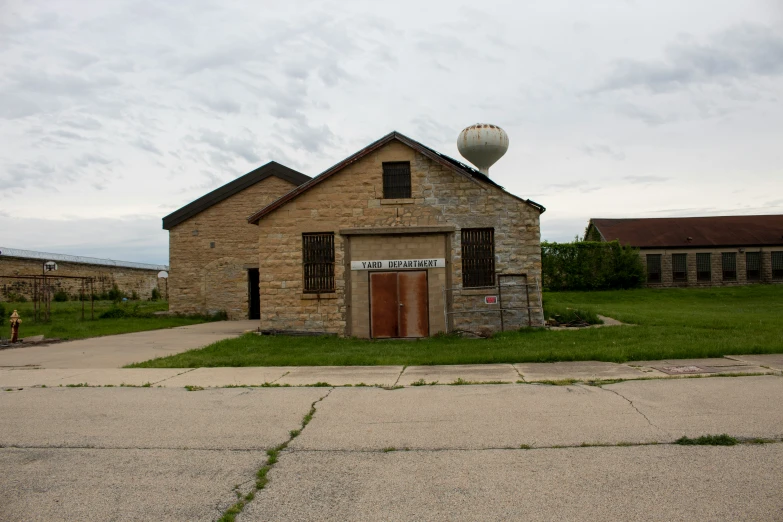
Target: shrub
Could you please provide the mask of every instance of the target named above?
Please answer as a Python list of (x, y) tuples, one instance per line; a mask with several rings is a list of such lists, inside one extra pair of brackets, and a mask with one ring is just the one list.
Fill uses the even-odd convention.
[(4, 306), (1, 302), (0, 304), (0, 321), (4, 323), (5, 323), (5, 319), (7, 319), (6, 315), (6, 311)]
[(542, 267), (543, 287), (549, 291), (622, 289), (641, 287), (645, 280), (645, 273), (638, 249), (621, 246), (618, 241), (606, 242), (576, 241), (572, 243), (542, 243)]
[(161, 299), (161, 295), (159, 290), (157, 288), (153, 288), (151, 294), (150, 300), (153, 301), (157, 301)]
[(99, 319), (112, 319), (123, 318), (127, 317), (127, 313), (124, 309), (117, 307), (112, 307), (107, 310), (99, 315)]
[(561, 306), (554, 306), (548, 305), (545, 301), (544, 306), (544, 310), (545, 320), (554, 319), (559, 323), (564, 324), (577, 323), (598, 324), (603, 324), (603, 322), (593, 310), (572, 308)]
[(137, 301), (139, 300), (139, 297), (136, 291), (135, 290), (131, 292), (130, 300)]
[(56, 302), (67, 302), (68, 300), (68, 294), (63, 290), (59, 290), (53, 294), (53, 300)]
[(27, 302), (27, 298), (23, 295), (12, 291), (10, 291), (6, 293), (6, 297), (9, 302), (23, 303)]
[(119, 289), (116, 283), (114, 283), (111, 290), (107, 294), (108, 300), (114, 301), (116, 303), (120, 301), (126, 297), (125, 293), (120, 290)]
[(139, 310), (138, 303), (129, 309), (124, 306), (112, 306), (112, 307), (98, 316), (101, 319), (133, 318), (150, 318), (154, 317), (154, 314), (150, 312), (146, 312)]

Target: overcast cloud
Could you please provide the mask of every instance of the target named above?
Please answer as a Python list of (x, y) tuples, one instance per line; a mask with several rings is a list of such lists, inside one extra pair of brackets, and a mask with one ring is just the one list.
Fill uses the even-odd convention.
[(400, 0), (390, 4), (352, 0), (308, 2), (155, 1), (0, 1), (0, 246), (167, 264), (167, 232), (160, 228), (161, 217), (215, 188), (273, 159), (312, 176), (394, 129), (458, 159), (455, 142), (461, 128), (480, 121), (500, 124), (510, 135), (511, 150), (491, 169), (491, 176), (511, 192), (543, 203), (542, 236), (551, 240), (568, 240), (583, 233), (589, 217), (665, 216), (770, 213), (783, 213), (783, 125), (783, 9), (777, 0), (714, 3), (705, 0), (617, 1), (589, 9), (583, 2), (495, 2), (483, 10), (474, 2)]

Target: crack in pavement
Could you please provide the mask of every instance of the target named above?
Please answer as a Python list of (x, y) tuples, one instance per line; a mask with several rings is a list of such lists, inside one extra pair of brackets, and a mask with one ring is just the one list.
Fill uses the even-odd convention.
[[(673, 440), (668, 442), (655, 441), (641, 442), (620, 442), (614, 443), (586, 442), (579, 444), (530, 445), (530, 447), (506, 446), (475, 448), (411, 448), (357, 449), (291, 449), (285, 450), (291, 454), (298, 453), (319, 453), (370, 454), (379, 453), (383, 454), (392, 453), (424, 453), (457, 452), (498, 451), (526, 451), (548, 449), (586, 449), (598, 447), (603, 448), (615, 448), (649, 446), (681, 446)], [(760, 444), (753, 442), (753, 438), (747, 438), (743, 437), (738, 444), (755, 446)], [(783, 440), (770, 439), (763, 445), (776, 444), (783, 444)], [(685, 447), (700, 447), (696, 445)]]
[(0, 449), (66, 449), (89, 450), (105, 450), (109, 451), (116, 450), (166, 451), (186, 451), (231, 452), (262, 452), (267, 451), (267, 447), (251, 448), (237, 448), (215, 447), (198, 448), (184, 447), (176, 447), (134, 446), (103, 446), (81, 445), (33, 445), (11, 444), (0, 444)]
[(233, 522), (236, 516), (240, 514), (248, 503), (252, 502), (255, 498), (255, 494), (265, 488), (269, 481), (268, 474), (279, 460), (280, 455), (287, 450), (289, 444), (300, 435), (313, 419), (317, 410), (315, 405), (326, 399), (336, 387), (330, 387), (326, 394), (311, 403), (310, 408), (303, 418), (299, 429), (289, 431), (289, 438), (282, 443), (266, 452), (268, 457), (264, 465), (260, 468), (256, 474), (257, 479), (254, 488), (244, 496), (240, 496), (239, 500), (225, 510), (219, 520), (221, 522)]
[(191, 369), (187, 369), (184, 371), (175, 375), (168, 377), (159, 381), (151, 383), (153, 385), (161, 383), (165, 381), (196, 370), (197, 368), (189, 368)]
[(631, 407), (645, 419), (650, 426), (671, 437), (671, 434), (667, 431), (658, 426), (651, 422), (649, 418), (641, 411), (640, 411), (632, 401), (620, 393), (614, 390), (605, 388), (599, 386), (600, 389), (605, 391), (610, 392), (620, 397), (629, 403)]
[(280, 376), (276, 379), (270, 382), (269, 384), (273, 384), (275, 383), (284, 377), (290, 374), (291, 373), (290, 371), (286, 371)]
[(396, 380), (392, 386), (392, 387), (396, 387), (400, 379), (407, 368), (409, 366), (405, 365), (404, 365)]

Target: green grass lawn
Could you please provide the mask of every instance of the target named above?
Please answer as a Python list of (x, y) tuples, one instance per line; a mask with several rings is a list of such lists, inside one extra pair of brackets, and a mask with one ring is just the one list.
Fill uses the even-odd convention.
[(619, 291), (549, 293), (545, 295), (546, 306), (571, 307), (590, 310), (635, 325), (564, 331), (534, 329), (504, 333), (489, 339), (466, 339), (449, 336), (413, 341), (374, 341), (320, 337), (264, 337), (253, 334), (219, 342), (204, 348), (132, 365), (136, 367), (208, 367), (231, 366), (342, 365), (410, 365), (539, 362), (590, 360), (618, 362), (652, 359), (704, 357), (717, 357), (728, 354), (783, 353), (783, 285), (764, 285), (758, 286), (705, 289), (643, 289)]
[[(150, 318), (134, 318), (98, 319), (100, 314), (114, 306), (110, 301), (95, 301), (95, 320), (90, 320), (90, 302), (85, 302), (85, 320), (81, 319), (82, 302), (51, 302), (51, 316), (49, 322), (35, 322), (34, 316), (33, 302), (19, 303), (0, 302), (6, 311), (2, 324), (1, 338), (10, 338), (10, 330), (9, 317), (15, 308), (23, 320), (19, 334), (21, 338), (39, 335), (44, 335), (48, 338), (75, 339), (150, 330), (195, 324), (205, 322), (207, 318), (199, 317), (158, 316)], [(164, 311), (168, 309), (168, 303), (164, 301), (149, 302), (144, 300), (120, 304), (119, 307), (130, 310), (137, 305), (140, 312)]]

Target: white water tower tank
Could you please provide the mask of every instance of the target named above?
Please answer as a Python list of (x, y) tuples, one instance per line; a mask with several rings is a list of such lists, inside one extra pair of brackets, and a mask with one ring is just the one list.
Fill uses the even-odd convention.
[(490, 124), (475, 124), (462, 130), (458, 137), (457, 146), (461, 155), (477, 167), (480, 172), (488, 176), (488, 169), (505, 154), (509, 145), (509, 139), (505, 131), (498, 126)]

